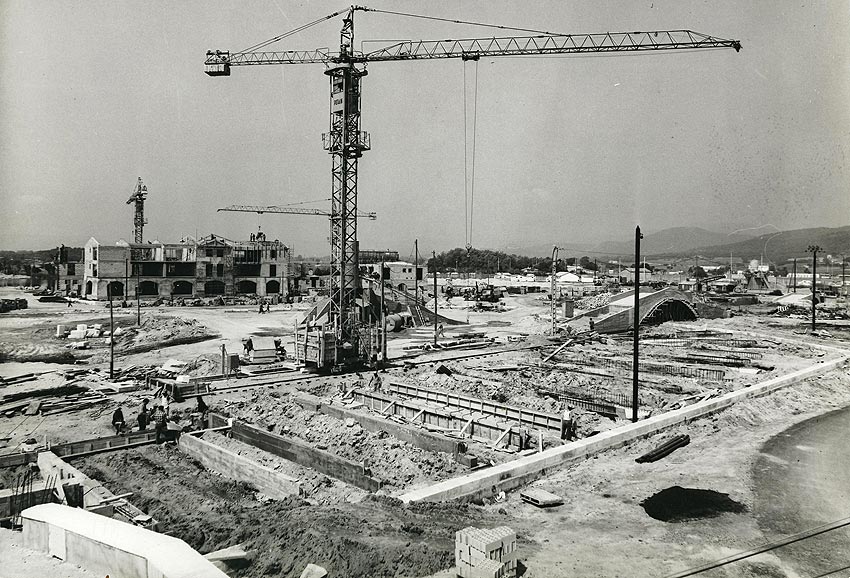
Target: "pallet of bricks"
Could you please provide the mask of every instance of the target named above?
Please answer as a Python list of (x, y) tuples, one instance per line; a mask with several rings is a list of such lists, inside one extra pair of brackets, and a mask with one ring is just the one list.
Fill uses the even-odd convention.
[(511, 528), (502, 526), (492, 529), (481, 529), (470, 527), (456, 532), (456, 574), (463, 578), (515, 578), (517, 565), (516, 552), (516, 533)]

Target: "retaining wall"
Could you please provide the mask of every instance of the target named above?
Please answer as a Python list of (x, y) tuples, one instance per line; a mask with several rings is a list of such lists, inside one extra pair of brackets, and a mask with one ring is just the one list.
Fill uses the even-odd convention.
[(299, 485), (297, 479), (281, 474), (250, 459), (223, 448), (194, 435), (183, 434), (180, 438), (178, 443), (180, 450), (198, 461), (206, 468), (219, 473), (229, 478), (247, 483), (256, 488), (269, 497), (276, 499), (283, 499), (289, 495), (299, 495)]
[(82, 509), (54, 504), (46, 504), (29, 508), (22, 513), (23, 523), (23, 542), (25, 547), (47, 553), (64, 561), (78, 565), (96, 574), (132, 578), (227, 578), (226, 574), (181, 540), (95, 514)]
[(430, 501), (441, 501), (485, 495), (521, 486), (558, 468), (571, 461), (608, 449), (619, 447), (633, 440), (653, 434), (678, 424), (685, 423), (726, 408), (741, 400), (764, 395), (814, 376), (829, 372), (848, 360), (847, 354), (797, 371), (765, 381), (759, 384), (714, 398), (601, 433), (595, 436), (556, 447), (503, 464), (474, 472), (398, 496), (405, 502)]
[(304, 442), (287, 438), (235, 420), (230, 420), (217, 414), (210, 414), (210, 426), (218, 427), (232, 422), (231, 433), (233, 438), (293, 462), (308, 467), (332, 477), (371, 492), (377, 491), (381, 486), (381, 480), (373, 477), (363, 465), (315, 448)]

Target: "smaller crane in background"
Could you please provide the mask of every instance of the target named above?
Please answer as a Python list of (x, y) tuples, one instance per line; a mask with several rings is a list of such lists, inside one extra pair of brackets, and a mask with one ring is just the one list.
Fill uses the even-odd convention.
[(138, 177), (138, 181), (135, 189), (125, 204), (131, 204), (135, 203), (134, 218), (134, 242), (137, 244), (143, 244), (143, 226), (148, 222), (144, 216), (144, 202), (147, 196), (147, 188), (143, 183), (141, 177)]

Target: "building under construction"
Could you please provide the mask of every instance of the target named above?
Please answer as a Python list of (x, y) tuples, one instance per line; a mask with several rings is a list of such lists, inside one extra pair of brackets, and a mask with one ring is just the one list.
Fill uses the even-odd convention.
[(176, 243), (149, 242), (140, 244), (121, 241), (113, 245), (104, 245), (92, 236), (86, 244), (84, 254), (83, 297), (94, 300), (107, 299), (110, 294), (114, 297), (141, 297), (187, 297), (200, 298), (216, 296), (252, 295), (283, 298), (290, 294), (289, 248), (278, 240), (267, 240), (263, 233), (252, 234), (248, 241), (235, 241), (213, 234), (197, 240), (189, 238)]

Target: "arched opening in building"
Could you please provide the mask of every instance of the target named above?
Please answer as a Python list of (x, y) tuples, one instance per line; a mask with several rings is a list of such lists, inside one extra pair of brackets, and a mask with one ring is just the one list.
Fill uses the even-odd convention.
[(145, 280), (147, 281), (142, 281), (139, 285), (139, 295), (145, 296), (158, 295), (158, 284), (155, 282)]
[(279, 281), (275, 280), (269, 280), (266, 284), (266, 294), (276, 294), (280, 293), (280, 285)]
[(87, 281), (86, 283), (85, 290), (85, 295), (91, 295), (92, 293), (92, 283), (91, 281)]
[(255, 282), (247, 280), (243, 280), (236, 284), (236, 289), (237, 293), (244, 294), (256, 294), (257, 287)]
[(397, 287), (398, 290), (402, 291), (406, 291), (407, 288), (405, 283), (400, 283)]
[(642, 325), (656, 325), (668, 321), (694, 321), (698, 318), (696, 312), (690, 304), (684, 301), (676, 299), (671, 299), (661, 303), (646, 315), (641, 322)]
[(173, 282), (172, 291), (173, 295), (193, 295), (193, 283), (183, 280)]
[(224, 282), (220, 281), (209, 281), (204, 284), (205, 295), (210, 296), (216, 296), (225, 294), (225, 286)]
[(112, 297), (124, 297), (124, 283), (117, 281), (113, 281), (108, 284), (108, 290)]

